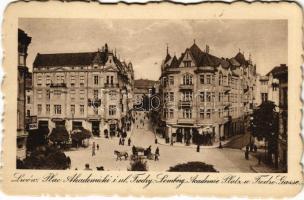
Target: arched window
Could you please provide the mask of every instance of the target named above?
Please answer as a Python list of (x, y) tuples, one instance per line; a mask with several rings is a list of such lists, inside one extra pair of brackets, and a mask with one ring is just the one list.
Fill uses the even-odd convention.
[(223, 81), (223, 76), (221, 72), (219, 72), (219, 85), (222, 85)]
[(190, 74), (185, 74), (183, 77), (183, 85), (192, 85), (192, 75)]

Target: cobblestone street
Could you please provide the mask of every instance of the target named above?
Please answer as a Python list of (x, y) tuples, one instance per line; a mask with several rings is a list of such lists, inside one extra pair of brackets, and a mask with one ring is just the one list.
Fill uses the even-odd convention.
[[(143, 120), (143, 112), (138, 115), (132, 130), (129, 134), (131, 137), (131, 146), (127, 146), (127, 141), (124, 146), (119, 144), (119, 137), (113, 137), (112, 139), (100, 138), (95, 138), (90, 140), (90, 146), (87, 148), (79, 148), (78, 150), (68, 151), (65, 153), (72, 159), (71, 169), (83, 169), (87, 162), (94, 171), (96, 167), (103, 166), (105, 170), (118, 170), (123, 171), (127, 170), (130, 164), (130, 159), (116, 161), (116, 157), (113, 150), (124, 151), (128, 152), (129, 157), (132, 153), (131, 149), (132, 145), (139, 146), (146, 148), (151, 145), (152, 149), (152, 153), (154, 153), (157, 146), (160, 148), (160, 161), (148, 160), (148, 171), (167, 171), (170, 167), (180, 163), (185, 163), (191, 161), (200, 161), (214, 166), (217, 171), (224, 172), (256, 172), (252, 170), (252, 166), (255, 166), (259, 163), (255, 157), (250, 156), (249, 160), (245, 160), (244, 152), (243, 150), (226, 148), (220, 149), (215, 147), (213, 148), (201, 148), (200, 152), (196, 152), (195, 148), (184, 146), (156, 144), (154, 142), (155, 137), (153, 133), (150, 129), (151, 128), (147, 118)], [(96, 155), (92, 157), (92, 147), (91, 145), (93, 141), (100, 146), (100, 150), (96, 151)]]

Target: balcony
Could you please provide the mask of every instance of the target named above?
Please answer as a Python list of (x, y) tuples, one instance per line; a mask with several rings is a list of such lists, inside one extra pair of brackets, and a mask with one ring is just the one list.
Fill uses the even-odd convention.
[(192, 105), (192, 101), (188, 100), (180, 100), (179, 103), (179, 107), (191, 107)]
[(105, 83), (104, 86), (106, 88), (117, 88), (119, 86), (116, 82), (116, 84), (112, 83)]
[(194, 119), (189, 118), (191, 119), (187, 118), (179, 118), (177, 122), (179, 123), (177, 124), (194, 124)]
[(101, 99), (97, 99), (96, 98), (92, 99), (88, 99), (88, 106), (91, 106), (97, 108), (101, 106)]
[(67, 87), (66, 83), (52, 83), (51, 82), (50, 87), (55, 88), (63, 87), (66, 88)]
[(180, 90), (193, 90), (194, 86), (192, 85), (194, 84), (188, 85), (181, 84), (179, 87)]

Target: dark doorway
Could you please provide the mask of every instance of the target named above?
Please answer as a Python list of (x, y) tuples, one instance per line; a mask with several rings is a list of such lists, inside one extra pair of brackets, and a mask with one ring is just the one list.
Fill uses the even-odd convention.
[(82, 122), (80, 121), (73, 121), (72, 124), (72, 130), (79, 129), (83, 128), (82, 127)]
[(100, 128), (99, 130), (100, 121), (92, 121), (92, 133), (94, 136), (98, 136), (99, 138), (100, 134)]

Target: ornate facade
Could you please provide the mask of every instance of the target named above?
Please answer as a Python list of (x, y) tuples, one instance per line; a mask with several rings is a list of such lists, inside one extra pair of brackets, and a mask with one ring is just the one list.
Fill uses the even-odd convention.
[(179, 57), (171, 56), (167, 49), (167, 54), (161, 66), (160, 89), (160, 93), (163, 102), (162, 113), (162, 119), (166, 124), (166, 137), (179, 142), (185, 142), (188, 140), (194, 143), (199, 143), (197, 135), (207, 133), (211, 134), (214, 141), (219, 141), (219, 138), (224, 139), (240, 133), (244, 133), (244, 119), (253, 110), (253, 103), (255, 83), (256, 66), (252, 64), (251, 58), (245, 59), (244, 55), (240, 52), (233, 58), (219, 58), (209, 53), (209, 46), (203, 51), (194, 43), (191, 47), (186, 49)]
[(114, 52), (109, 49), (107, 44), (102, 48), (95, 52), (79, 53), (43, 54), (37, 54), (33, 66), (33, 112), (38, 118), (39, 125), (46, 125), (51, 129), (58, 125), (65, 125), (68, 131), (78, 127), (82, 127), (92, 131), (93, 134), (100, 135), (106, 129), (113, 133), (122, 126), (124, 118), (128, 113), (129, 110), (133, 105), (132, 101), (134, 81), (134, 73), (132, 63), (121, 62)]

